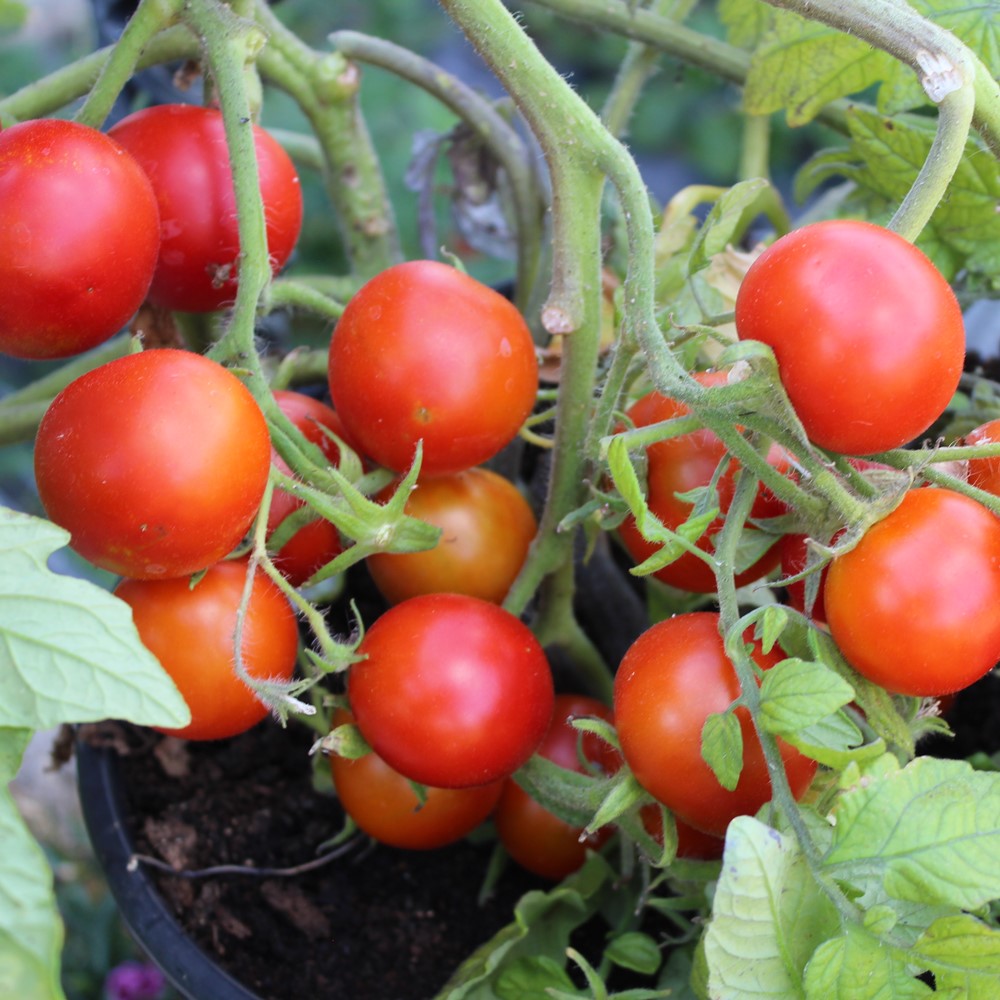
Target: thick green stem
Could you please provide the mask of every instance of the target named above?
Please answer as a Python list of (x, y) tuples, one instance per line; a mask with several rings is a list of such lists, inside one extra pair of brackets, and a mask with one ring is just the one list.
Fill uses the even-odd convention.
[(516, 222), (518, 251), (516, 287), (516, 301), (522, 309), (530, 299), (538, 273), (542, 232), (542, 217), (546, 207), (526, 145), (514, 129), (489, 101), (458, 79), (430, 61), (386, 40), (351, 31), (338, 31), (330, 36), (331, 44), (347, 58), (364, 62), (394, 73), (427, 91), (452, 111), (485, 142), (503, 169), (509, 181)]

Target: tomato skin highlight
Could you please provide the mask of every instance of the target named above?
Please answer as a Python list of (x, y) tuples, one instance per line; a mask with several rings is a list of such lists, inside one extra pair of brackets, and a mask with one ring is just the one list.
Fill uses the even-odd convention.
[[(573, 827), (549, 811), (521, 788), (512, 777), (504, 782), (495, 817), (497, 833), (506, 850), (517, 863), (535, 874), (553, 881), (558, 881), (575, 871), (584, 863), (588, 850), (597, 850), (611, 835), (611, 828), (597, 831), (581, 841), (582, 829)], [(593, 734), (581, 733), (570, 725), (573, 718), (592, 716), (611, 721), (610, 708), (593, 698), (576, 694), (560, 694), (556, 696), (550, 726), (536, 753), (562, 767), (581, 773), (588, 773), (579, 759), (578, 745), (588, 762), (595, 766), (595, 772), (612, 773), (621, 766), (621, 758), (612, 747)]]
[[(753, 814), (771, 798), (770, 781), (762, 749), (745, 708), (735, 710), (743, 733), (744, 761), (738, 784), (731, 792), (722, 787), (701, 754), (701, 733), (707, 716), (724, 711), (741, 693), (736, 671), (725, 653), (715, 612), (693, 612), (660, 621), (641, 635), (625, 653), (616, 675), (614, 690), (614, 716), (624, 758), (642, 787), (692, 827), (722, 837), (730, 821), (738, 815)], [(812, 780), (817, 764), (780, 739), (778, 743), (793, 793), (801, 797)], [(766, 655), (757, 650), (752, 657), (765, 670), (785, 657), (777, 647)]]
[[(191, 710), (192, 722), (179, 729), (159, 728), (159, 732), (192, 740), (217, 740), (244, 732), (267, 716), (267, 708), (235, 673), (234, 664), (234, 632), (247, 574), (247, 559), (219, 563), (210, 568), (193, 588), (185, 577), (166, 580), (122, 580), (113, 593), (130, 606), (141, 641), (153, 653), (173, 679)], [(243, 627), (242, 654), (247, 672), (253, 677), (289, 680), (294, 672), (298, 649), (298, 630), (295, 614), (281, 591), (260, 572), (256, 573)]]
[(782, 382), (810, 439), (820, 446), (843, 454), (864, 455), (901, 446), (922, 434), (947, 407), (958, 385), (966, 353), (962, 311), (949, 284), (924, 254), (897, 234), (874, 224), (853, 220), (829, 220), (805, 226), (775, 241), (750, 267), (737, 294), (735, 313), (738, 338), (761, 341), (773, 348)]
[(940, 696), (963, 689), (988, 672), (1000, 658), (1000, 520), (976, 501), (946, 488), (912, 489), (892, 512), (871, 527), (854, 548), (832, 560), (825, 585), (825, 606), (830, 633), (850, 664), (862, 675), (895, 693), (920, 696)]
[[(366, 558), (368, 570), (382, 594), (393, 604), (421, 594), (439, 592), (460, 593), (501, 604), (522, 566), (538, 526), (530, 505), (513, 483), (489, 469), (478, 467), (448, 475), (419, 480), (406, 502), (405, 513), (441, 528), (443, 534), (433, 549), (410, 553), (377, 553)], [(395, 487), (389, 487), (382, 496), (387, 499)]]
[(538, 383), (538, 364), (530, 331), (517, 309), (499, 293), (446, 264), (418, 259), (390, 267), (367, 282), (348, 303), (332, 334), (329, 356), (329, 384), (334, 407), (362, 451), (378, 463), (400, 474), (411, 467), (417, 442), (424, 441), (421, 473), (424, 477), (460, 471), (487, 461), (514, 438), (534, 406)]
[(265, 417), (248, 389), (226, 368), (196, 353), (162, 348), (125, 356), (94, 369), (72, 382), (52, 402), (39, 425), (33, 458), (39, 496), (50, 519), (70, 532), (72, 548), (95, 565), (130, 578), (165, 578), (190, 575), (220, 560), (240, 542), (259, 508), (270, 465), (270, 441)]
[(95, 347), (120, 331), (138, 310), (149, 288), (159, 249), (159, 219), (155, 194), (139, 164), (117, 143), (96, 129), (65, 120), (39, 119), (14, 124), (0, 132), (0, 284), (0, 352), (17, 357), (38, 360), (68, 357)]
[(368, 743), (391, 767), (415, 782), (441, 788), (462, 788), (492, 783), (513, 773), (533, 753), (547, 730), (553, 707), (553, 681), (546, 655), (529, 629), (518, 618), (494, 604), (463, 595), (433, 594), (409, 599), (389, 609), (370, 626), (357, 650), (365, 659), (352, 665), (348, 674), (348, 697), (360, 731)]
[[(334, 755), (330, 757), (331, 772), (338, 797), (344, 809), (362, 831), (382, 843), (402, 849), (429, 850), (445, 846), (464, 838), (489, 817), (497, 803), (504, 783), (500, 781), (478, 787), (458, 789), (425, 788), (426, 800), (420, 803), (410, 781), (391, 768), (376, 753), (372, 752), (354, 760)], [(334, 717), (335, 726), (353, 720), (347, 712), (337, 712)]]
[[(195, 312), (215, 311), (235, 301), (240, 247), (236, 208), (229, 155), (221, 113), (217, 109), (189, 104), (162, 104), (136, 111), (117, 122), (107, 133), (131, 153), (148, 175), (159, 206), (162, 245), (149, 294), (150, 301), (166, 309)], [(253, 124), (259, 181), (265, 210), (266, 238), (272, 273), (277, 273), (291, 255), (301, 230), (303, 207), (299, 178), (290, 157), (267, 131)]]

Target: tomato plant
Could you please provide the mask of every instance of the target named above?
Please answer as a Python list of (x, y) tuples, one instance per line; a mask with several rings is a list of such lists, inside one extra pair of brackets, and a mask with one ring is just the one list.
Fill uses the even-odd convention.
[[(242, 733), (267, 716), (267, 707), (236, 673), (234, 635), (248, 570), (246, 558), (214, 564), (193, 587), (185, 577), (166, 580), (122, 580), (114, 593), (130, 607), (140, 638), (175, 682), (191, 711), (192, 722), (182, 729), (160, 731), (191, 740), (216, 740)], [(294, 612), (281, 591), (259, 571), (255, 575), (242, 626), (241, 658), (246, 672), (255, 679), (289, 680), (294, 671), (298, 649), (298, 629)]]
[[(725, 445), (711, 430), (704, 428), (655, 442), (647, 448), (647, 503), (650, 510), (668, 529), (675, 530), (691, 516), (695, 504), (681, 496), (689, 491), (709, 486), (720, 464), (726, 460), (727, 466), (718, 479), (717, 493), (720, 515), (706, 530), (698, 542), (699, 549), (712, 552), (714, 537), (722, 527), (724, 515), (732, 498), (738, 463), (729, 457)], [(693, 553), (686, 553), (652, 575), (662, 582), (682, 590), (709, 594), (716, 589), (716, 578), (710, 566)], [(635, 427), (642, 427), (686, 415), (690, 412), (683, 404), (654, 391), (646, 394), (629, 408), (627, 415)], [(630, 515), (618, 529), (625, 547), (636, 562), (644, 561), (658, 550), (659, 546), (644, 539)], [(773, 545), (736, 576), (738, 587), (763, 577), (778, 564), (780, 553)], [(783, 513), (783, 507), (774, 495), (760, 486), (751, 513), (752, 518), (764, 518)], [(728, 375), (721, 371), (697, 373), (695, 377), (706, 386), (724, 384)], [(787, 455), (775, 446), (768, 457), (776, 467), (787, 467)], [(747, 531), (759, 536), (757, 529), (748, 526)]]
[[(771, 791), (766, 762), (746, 708), (735, 709), (743, 735), (743, 768), (734, 790), (724, 789), (701, 754), (702, 729), (709, 715), (724, 712), (741, 694), (737, 675), (725, 652), (719, 629), (719, 616), (711, 612), (694, 612), (663, 620), (644, 632), (625, 653), (615, 678), (614, 713), (623, 755), (639, 783), (656, 799), (669, 807), (678, 817), (697, 829), (720, 837), (734, 816), (754, 813), (770, 799)], [(788, 744), (780, 743), (781, 754), (794, 795), (801, 796), (812, 780), (817, 764)], [(785, 657), (777, 646), (768, 655), (755, 647), (753, 657), (759, 667), (767, 670)]]
[[(504, 784), (495, 815), (496, 833), (510, 856), (525, 869), (557, 882), (583, 865), (588, 850), (598, 850), (612, 832), (609, 827), (585, 836), (583, 830), (572, 826), (549, 811), (517, 784), (515, 778), (508, 778)], [(621, 767), (621, 757), (607, 744), (593, 733), (582, 733), (571, 725), (573, 718), (596, 717), (611, 721), (611, 710), (598, 700), (584, 695), (560, 694), (555, 697), (551, 723), (536, 752), (561, 767), (581, 773), (611, 773)]]
[(830, 631), (847, 660), (860, 673), (893, 692), (915, 695), (942, 695), (962, 689), (985, 674), (1000, 660), (1000, 546), (1000, 519), (971, 498), (945, 488), (910, 490), (892, 512), (868, 529), (856, 546), (832, 561), (825, 587), (825, 607)]
[(412, 463), (417, 442), (423, 441), (422, 473), (427, 476), (459, 471), (485, 462), (513, 439), (534, 407), (539, 369), (530, 330), (518, 310), (499, 293), (446, 264), (426, 260), (405, 262), (382, 271), (351, 298), (332, 335), (329, 354), (329, 381), (334, 407), (363, 452), (392, 471), (405, 472)]
[(71, 546), (92, 563), (117, 574), (137, 578), (178, 577), (196, 572), (226, 556), (242, 539), (256, 514), (267, 480), (271, 445), (264, 416), (247, 388), (226, 368), (198, 354), (166, 348), (128, 355), (91, 370), (72, 382), (53, 400), (39, 426), (35, 444), (34, 461), (38, 493), (49, 517), (71, 533)]
[[(301, 586), (318, 570), (342, 551), (342, 545), (338, 529), (328, 520), (318, 517), (296, 531), (273, 556), (274, 564), (294, 586)], [(339, 447), (324, 429), (329, 430), (341, 440), (345, 440), (345, 432), (341, 421), (333, 409), (308, 395), (288, 390), (276, 390), (273, 395), (279, 407), (308, 441), (318, 446), (331, 464), (336, 464), (339, 458)], [(276, 489), (272, 496), (267, 525), (268, 535), (272, 534), (285, 518), (304, 505), (304, 501), (285, 490)], [(288, 474), (292, 471), (273, 449), (272, 460), (280, 470)]]
[(15, 124), (0, 133), (0, 286), (0, 352), (28, 359), (63, 358), (92, 348), (121, 330), (140, 306), (150, 285), (159, 248), (157, 203), (150, 185), (139, 165), (119, 144), (93, 128), (65, 120), (41, 119)]
[(405, 513), (442, 528), (441, 538), (433, 549), (409, 553), (378, 553), (368, 557), (367, 566), (380, 591), (392, 604), (424, 593), (443, 592), (460, 593), (498, 603), (503, 600), (522, 565), (538, 526), (530, 505), (513, 483), (489, 469), (477, 467), (459, 472), (420, 480), (406, 502)]
[(370, 626), (357, 650), (365, 658), (351, 667), (348, 678), (348, 696), (359, 727), (366, 740), (389, 765), (415, 782), (443, 788), (460, 788), (487, 784), (510, 775), (533, 753), (546, 732), (553, 710), (553, 682), (547, 657), (530, 631), (518, 618), (494, 604), (463, 595), (433, 594), (409, 599), (389, 609)]
[[(439, 848), (463, 838), (488, 818), (496, 805), (503, 787), (502, 781), (470, 788), (451, 789), (428, 787), (424, 789), (425, 799), (421, 802), (411, 782), (390, 767), (373, 751), (354, 760), (336, 755), (330, 757), (331, 770), (337, 795), (345, 811), (362, 831), (382, 843), (401, 848), (423, 850)], [(334, 725), (352, 721), (348, 713), (340, 713), (333, 717)]]
[(898, 447), (919, 436), (941, 415), (956, 390), (965, 355), (964, 324), (960, 307), (949, 284), (926, 256), (909, 242), (883, 227), (859, 220), (828, 220), (799, 228), (773, 243), (751, 266), (741, 284), (736, 302), (736, 325), (740, 338), (760, 341), (773, 348), (782, 382), (810, 438), (821, 447), (852, 455), (863, 455)]
[[(150, 301), (167, 309), (197, 312), (213, 311), (233, 302), (237, 288), (240, 250), (235, 200), (229, 154), (220, 112), (212, 108), (182, 104), (165, 104), (142, 109), (119, 121), (108, 133), (136, 159), (149, 178), (159, 206), (161, 247), (149, 294)], [(261, 195), (264, 201), (268, 251), (273, 272), (277, 272), (289, 258), (301, 230), (303, 207), (299, 178), (290, 157), (263, 128), (253, 125)]]

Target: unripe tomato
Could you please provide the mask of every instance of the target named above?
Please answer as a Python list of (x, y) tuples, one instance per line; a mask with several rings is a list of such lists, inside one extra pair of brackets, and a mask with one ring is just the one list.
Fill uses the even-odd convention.
[(137, 161), (117, 143), (95, 129), (66, 120), (42, 119), (11, 125), (0, 134), (0, 352), (27, 359), (63, 358), (90, 349), (120, 331), (135, 313), (147, 294), (159, 250), (159, 218), (153, 189)]
[[(192, 587), (187, 578), (164, 580), (122, 580), (114, 594), (130, 606), (141, 641), (154, 654), (175, 683), (191, 710), (192, 721), (182, 729), (158, 731), (193, 740), (219, 740), (245, 731), (268, 715), (266, 706), (235, 672), (235, 629), (247, 575), (247, 559), (217, 563)], [(241, 650), (244, 667), (251, 677), (289, 680), (294, 672), (298, 648), (298, 628), (294, 611), (280, 590), (259, 570), (255, 576), (243, 624)]]
[(73, 381), (52, 401), (40, 424), (35, 442), (34, 465), (39, 496), (50, 519), (71, 533), (71, 547), (93, 564), (128, 578), (161, 578), (185, 576), (205, 568), (230, 553), (247, 532), (260, 505), (270, 467), (270, 441), (266, 420), (250, 392), (231, 371), (203, 356), (182, 350), (160, 349), (129, 355), (104, 364)]
[[(166, 104), (149, 107), (128, 115), (110, 129), (109, 134), (133, 155), (150, 179), (159, 207), (162, 244), (149, 296), (150, 301), (167, 309), (196, 312), (213, 311), (232, 303), (237, 292), (240, 246), (230, 159), (221, 113), (213, 108), (182, 104)], [(259, 126), (252, 125), (260, 188), (264, 206), (267, 245), (272, 272), (277, 273), (290, 256), (301, 230), (303, 207), (299, 178), (290, 157), (271, 135)]]

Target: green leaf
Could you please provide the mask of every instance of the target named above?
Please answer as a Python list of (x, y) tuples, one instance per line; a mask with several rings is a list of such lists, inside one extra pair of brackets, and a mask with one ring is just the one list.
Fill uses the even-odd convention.
[(46, 521), (0, 507), (0, 725), (41, 729), (67, 722), (87, 722), (111, 717), (149, 725), (180, 727), (190, 722), (190, 713), (173, 682), (138, 638), (129, 606), (92, 583), (51, 573), (46, 564), (49, 555), (68, 541), (68, 533)]
[(63, 938), (62, 924), (56, 906), (51, 870), (43, 852), (26, 827), (6, 786), (16, 773), (31, 734), (28, 729), (0, 728), (0, 842), (4, 846), (0, 856), (0, 997), (59, 999), (63, 997), (59, 981), (60, 956)]
[(855, 690), (849, 684), (824, 664), (789, 657), (765, 672), (761, 687), (761, 719), (765, 728), (772, 733), (784, 736), (816, 724), (853, 699)]
[(714, 256), (724, 251), (726, 247), (735, 242), (746, 226), (748, 219), (759, 212), (759, 206), (766, 192), (775, 193), (766, 179), (756, 178), (739, 182), (724, 192), (715, 203), (697, 234), (689, 261), (689, 272), (693, 273), (708, 266)]
[(884, 942), (856, 925), (849, 925), (843, 935), (822, 943), (809, 961), (804, 979), (806, 1000), (855, 1000), (860, 997), (870, 1000), (919, 1000), (938, 996), (929, 986), (918, 980), (908, 971), (905, 954), (886, 946)]
[(721, 786), (730, 791), (736, 788), (743, 766), (743, 735), (739, 720), (732, 711), (721, 713), (713, 713), (706, 718), (702, 731), (702, 757), (711, 768)]
[(23, 26), (27, 18), (28, 10), (26, 6), (17, 0), (0, 0), (0, 35), (11, 33)]
[(813, 880), (807, 863), (796, 843), (749, 816), (734, 818), (728, 829), (720, 879), (714, 897), (713, 914), (705, 935), (705, 954), (708, 964), (708, 995), (729, 1000), (783, 1000), (801, 995), (801, 973), (817, 945), (838, 931), (839, 922), (835, 908)]
[(550, 1000), (551, 996), (550, 989), (574, 990), (574, 984), (562, 964), (547, 956), (526, 956), (509, 965), (496, 980), (495, 993), (498, 1000)]
[(832, 844), (824, 859), (824, 866), (836, 877), (863, 887), (871, 880), (879, 881), (889, 897), (931, 905), (939, 904), (974, 909), (1000, 897), (1000, 866), (995, 862), (1000, 853), (1000, 774), (975, 771), (966, 762), (919, 757), (902, 769), (884, 766), (842, 793), (835, 810), (836, 823)]
[(809, 122), (829, 103), (847, 95), (856, 94), (882, 79), (890, 69), (892, 58), (859, 39), (787, 11), (776, 11), (771, 30), (766, 34), (753, 56), (744, 94), (744, 106), (749, 113), (762, 115), (785, 109), (789, 125), (796, 126)]
[(842, 713), (835, 713), (794, 733), (787, 734), (783, 738), (811, 758), (831, 768), (841, 770), (853, 761), (861, 762), (879, 757), (885, 752), (884, 740), (876, 739), (869, 743), (863, 743), (863, 736), (857, 725)]
[(761, 0), (719, 0), (719, 14), (721, 22), (725, 25), (729, 42), (737, 47), (755, 48), (773, 22), (774, 9)]
[(627, 932), (615, 936), (611, 939), (605, 951), (605, 957), (617, 965), (642, 974), (653, 975), (660, 966), (662, 957), (658, 944), (651, 936), (640, 932)]
[(965, 1000), (994, 1000), (1000, 980), (1000, 932), (967, 914), (957, 914), (936, 920), (915, 944), (913, 951), (916, 957), (925, 962), (934, 974), (938, 990), (955, 989)]

